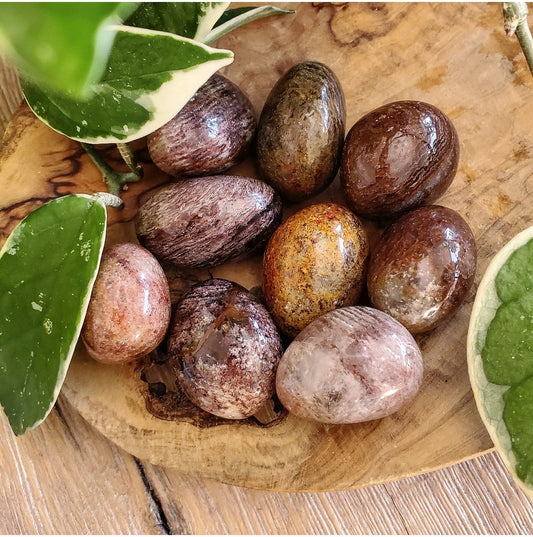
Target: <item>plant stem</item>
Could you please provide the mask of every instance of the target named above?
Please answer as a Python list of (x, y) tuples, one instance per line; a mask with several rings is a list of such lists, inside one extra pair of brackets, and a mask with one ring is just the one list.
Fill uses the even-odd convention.
[(99, 200), (107, 207), (111, 207), (119, 209), (122, 209), (124, 205), (123, 200), (119, 197), (112, 194), (108, 192), (97, 192), (93, 194), (93, 197)]
[(127, 172), (119, 172), (111, 168), (104, 160), (92, 144), (84, 143), (80, 143), (93, 162), (101, 172), (108, 188), (109, 193), (119, 197), (124, 185), (130, 182), (137, 182), (143, 175), (133, 171)]
[(116, 145), (123, 159), (126, 163), (132, 172), (137, 174), (141, 178), (143, 177), (144, 171), (142, 167), (136, 160), (133, 152), (129, 144), (125, 143), (117, 143)]
[(531, 74), (533, 74), (533, 39), (527, 23), (528, 8), (526, 2), (503, 2), (504, 28), (508, 37), (516, 35), (525, 56)]

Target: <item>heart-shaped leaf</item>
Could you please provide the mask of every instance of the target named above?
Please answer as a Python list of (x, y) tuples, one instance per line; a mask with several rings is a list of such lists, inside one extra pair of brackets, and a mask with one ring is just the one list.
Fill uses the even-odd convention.
[(83, 195), (70, 195), (48, 202), (25, 217), (12, 232), (0, 251), (0, 402), (15, 434), (20, 435), (40, 424), (52, 409), (64, 380), (83, 322), (98, 269), (106, 232), (106, 208), (96, 197)]

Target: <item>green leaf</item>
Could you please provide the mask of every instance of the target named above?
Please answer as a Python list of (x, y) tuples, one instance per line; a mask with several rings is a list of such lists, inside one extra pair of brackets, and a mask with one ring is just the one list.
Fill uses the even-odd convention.
[(167, 32), (196, 40), (202, 41), (222, 15), (229, 4), (229, 2), (143, 2), (135, 12), (127, 20), (125, 24), (137, 27)]
[(96, 276), (104, 243), (106, 227), (106, 210), (104, 205), (94, 197), (82, 195), (69, 195), (49, 202), (29, 214), (12, 232), (0, 252), (0, 400), (14, 433), (20, 435), (40, 424), (52, 409), (64, 380), (81, 329)]
[(255, 8), (251, 7), (235, 8), (226, 11), (218, 21), (212, 31), (207, 34), (203, 41), (208, 44), (212, 43), (224, 35), (245, 24), (269, 16), (294, 13), (294, 11), (282, 9), (272, 6), (262, 6)]
[(504, 395), (504, 405), (503, 418), (509, 432), (511, 438), (512, 448), (516, 458), (516, 472), (519, 478), (524, 482), (533, 486), (533, 376), (530, 376), (518, 384), (510, 388)]
[(118, 24), (136, 8), (137, 3), (103, 2), (86, 3), (50, 2), (7, 2), (0, 4), (0, 48), (24, 77), (32, 79), (35, 83), (44, 87), (66, 92), (78, 98), (87, 97), (89, 93), (88, 87), (100, 78), (105, 68), (115, 35), (114, 25)]
[[(533, 291), (533, 272), (526, 269), (533, 266), (533, 247), (528, 247), (524, 248), (520, 247), (511, 254), (506, 262), (501, 268), (498, 273), (495, 280), (496, 289), (499, 297), (502, 302), (509, 302), (516, 299), (519, 299), (522, 294)], [(520, 285), (517, 285), (517, 281), (520, 281)]]
[(214, 72), (233, 61), (233, 55), (230, 51), (214, 49), (196, 41), (162, 32), (122, 26), (118, 31), (108, 65), (100, 83), (93, 87), (94, 96), (86, 101), (80, 102), (63, 93), (46, 92), (28, 80), (21, 81), (27, 102), (38, 117), (52, 128), (73, 139), (89, 143), (125, 143), (142, 137), (162, 126), (175, 116), (197, 90)]
[(533, 292), (531, 288), (531, 261), (533, 254), (533, 226), (513, 237), (492, 259), (479, 284), (471, 314), (467, 342), (468, 372), (478, 411), (495, 446), (509, 470), (526, 493), (533, 497), (532, 461), (533, 457), (533, 424), (532, 419), (533, 391), (531, 371), (533, 371), (533, 322)]
[[(489, 382), (496, 384), (509, 386), (519, 383), (526, 377), (533, 374), (533, 292), (526, 292), (514, 299), (503, 302), (498, 308), (488, 328), (482, 352), (483, 363), (485, 374)], [(507, 263), (502, 269), (506, 269)]]

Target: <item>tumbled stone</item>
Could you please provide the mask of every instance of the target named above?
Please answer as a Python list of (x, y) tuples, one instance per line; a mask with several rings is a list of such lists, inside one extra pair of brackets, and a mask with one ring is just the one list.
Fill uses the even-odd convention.
[(428, 103), (406, 100), (386, 104), (368, 113), (354, 124), (347, 135), (343, 149), (341, 169), (341, 182), (350, 208), (358, 215), (371, 218), (384, 219), (392, 218), (421, 205), (432, 203), (446, 191), (456, 174), (459, 157), (459, 142), (456, 130), (450, 119), (439, 109)]
[(419, 208), (404, 214), (386, 230), (372, 252), (368, 275), (368, 293), (373, 306), (389, 314), (399, 321), (413, 334), (417, 334), (430, 331), (454, 314), (463, 302), (474, 281), (477, 263), (477, 251), (474, 235), (465, 220), (456, 211), (442, 206), (432, 205)]
[(178, 384), (192, 402), (209, 413), (228, 419), (241, 419), (254, 415), (274, 393), (276, 369), (282, 353), (281, 341), (275, 325), (264, 306), (247, 290), (236, 283), (221, 279), (211, 279), (194, 286), (183, 297), (176, 307), (168, 334), (168, 353), (175, 369)]
[(326, 423), (356, 423), (382, 418), (396, 412), (414, 398), (422, 382), (423, 372), (422, 355), (413, 337), (399, 322), (381, 311), (369, 307), (353, 306), (332, 311), (318, 318), (304, 329), (290, 344), (279, 363), (276, 382), (277, 394), (283, 405), (292, 413), (300, 417)]
[(367, 235), (361, 221), (346, 208), (334, 203), (320, 203), (302, 209), (286, 220), (273, 234), (265, 251), (263, 269), (263, 287), (266, 304), (280, 330), (291, 337), (295, 335), (313, 320), (327, 311), (344, 306), (355, 305), (360, 296), (366, 277), (366, 267), (369, 251)]

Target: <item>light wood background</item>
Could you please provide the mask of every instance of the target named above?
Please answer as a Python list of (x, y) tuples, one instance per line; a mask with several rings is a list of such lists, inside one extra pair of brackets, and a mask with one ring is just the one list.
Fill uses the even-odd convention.
[[(20, 438), (14, 437), (4, 415), (0, 412), (0, 534), (148, 534), (171, 533), (194, 534), (341, 534), (530, 534), (533, 529), (533, 505), (512, 480), (496, 452), (490, 452), (438, 471), (385, 484), (356, 490), (316, 493), (279, 493), (239, 488), (143, 463), (117, 447), (86, 423), (61, 395), (58, 404), (42, 426)], [(22, 98), (16, 77), (6, 63), (0, 63), (0, 129), (1, 133)], [(520, 61), (519, 51), (511, 43), (504, 45), (513, 62), (513, 68), (532, 91), (533, 85)], [(499, 5), (495, 4), (484, 9), (497, 20)]]

